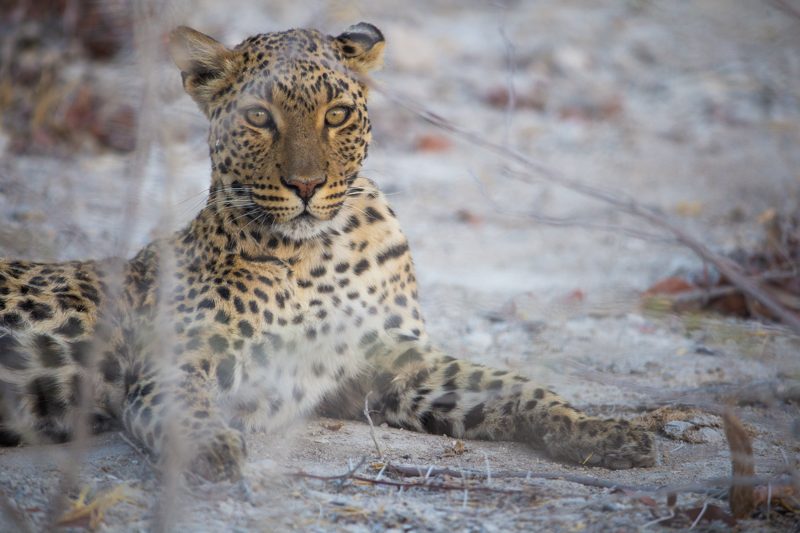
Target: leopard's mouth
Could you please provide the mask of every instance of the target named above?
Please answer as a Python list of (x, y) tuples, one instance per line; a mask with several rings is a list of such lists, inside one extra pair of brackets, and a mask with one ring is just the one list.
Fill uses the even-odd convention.
[(298, 220), (317, 221), (321, 219), (312, 213), (308, 208), (308, 206), (305, 206), (303, 211), (298, 215), (291, 220)]
[[(313, 238), (330, 229), (335, 227), (337, 216), (341, 210), (341, 205), (334, 209), (316, 205), (312, 200), (288, 209), (280, 205), (266, 205), (258, 198), (260, 191), (252, 185), (235, 182), (226, 186), (225, 203), (227, 208), (234, 208), (241, 213), (238, 216), (240, 221), (251, 228), (259, 227), (266, 228), (285, 236), (301, 240)], [(348, 179), (348, 185), (353, 184), (354, 176)], [(344, 194), (349, 195), (349, 186)]]

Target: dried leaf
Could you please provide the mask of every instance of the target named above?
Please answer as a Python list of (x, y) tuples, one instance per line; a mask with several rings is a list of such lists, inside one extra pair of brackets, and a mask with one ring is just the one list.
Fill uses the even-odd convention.
[(126, 493), (126, 487), (123, 485), (119, 485), (98, 494), (90, 501), (88, 502), (89, 488), (85, 487), (76, 500), (72, 501), (70, 508), (61, 516), (57, 523), (58, 525), (77, 527), (87, 527), (93, 530), (97, 528), (103, 520), (105, 511), (122, 501), (129, 501), (130, 499)]
[(451, 148), (452, 144), (450, 140), (444, 136), (433, 134), (426, 134), (419, 137), (416, 142), (415, 148), (417, 151), (428, 152), (440, 152), (445, 151)]
[(736, 525), (736, 519), (719, 506), (713, 505), (707, 505), (681, 510), (676, 510), (674, 517), (661, 521), (660, 524), (665, 526), (681, 528), (685, 528), (697, 522), (709, 522), (720, 521), (731, 527)]
[(796, 514), (800, 513), (800, 501), (794, 486), (790, 485), (773, 485), (769, 486), (758, 486), (754, 488), (754, 497), (756, 506), (761, 507), (765, 506), (780, 507), (792, 513)]
[(684, 202), (679, 202), (675, 205), (674, 209), (676, 213), (682, 216), (689, 217), (695, 217), (701, 214), (703, 210), (703, 203), (698, 201), (682, 201)]
[(721, 507), (714, 505), (707, 505), (688, 509), (682, 512), (693, 523), (698, 520), (703, 521), (711, 522), (716, 521), (720, 521), (729, 526), (733, 526), (737, 523), (735, 517), (730, 515)]
[(695, 290), (697, 288), (683, 278), (673, 276), (661, 280), (653, 285), (645, 291), (644, 296), (650, 296), (662, 294), (675, 294)]
[(340, 430), (344, 425), (344, 423), (340, 421), (333, 421), (329, 422), (326, 422), (322, 424), (324, 428), (330, 431), (334, 432)]
[(457, 440), (452, 442), (450, 446), (446, 449), (443, 455), (446, 457), (451, 456), (458, 456), (462, 455), (468, 451), (463, 441)]
[(463, 208), (456, 211), (456, 217), (458, 221), (464, 223), (476, 226), (481, 224), (483, 222), (482, 218), (471, 211)]
[[(544, 110), (547, 104), (548, 95), (544, 85), (538, 84), (528, 89), (514, 94), (513, 105), (513, 109), (533, 109), (539, 111)], [(504, 109), (508, 107), (511, 102), (511, 94), (507, 86), (500, 86), (498, 85), (487, 91), (484, 97), (484, 102), (493, 108)]]

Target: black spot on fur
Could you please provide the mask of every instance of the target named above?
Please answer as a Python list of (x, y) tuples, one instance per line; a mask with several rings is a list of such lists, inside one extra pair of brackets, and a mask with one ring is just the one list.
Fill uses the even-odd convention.
[(34, 411), (40, 417), (57, 416), (63, 414), (67, 406), (66, 402), (60, 397), (60, 389), (59, 384), (55, 377), (49, 376), (43, 376), (35, 379), (28, 385), (28, 392), (34, 401)]
[(87, 367), (89, 365), (92, 347), (91, 341), (77, 341), (69, 344), (71, 357), (76, 363), (83, 367)]
[(397, 358), (394, 363), (394, 367), (400, 367), (404, 366), (409, 363), (417, 361), (421, 361), (423, 358), (421, 354), (416, 348), (411, 348), (399, 356)]
[(217, 382), (222, 389), (227, 391), (231, 388), (234, 382), (235, 358), (232, 356), (228, 356), (217, 365), (216, 372)]
[(40, 334), (34, 337), (34, 347), (39, 356), (41, 362), (43, 366), (53, 368), (64, 366), (67, 362), (63, 349), (51, 336)]
[(372, 207), (368, 206), (364, 211), (366, 218), (367, 223), (370, 224), (375, 223), (373, 222), (384, 220), (384, 218), (382, 214)]
[(0, 364), (5, 367), (12, 370), (25, 370), (29, 365), (29, 361), (25, 352), (18, 341), (10, 335), (0, 335)]
[(107, 382), (114, 382), (118, 380), (121, 374), (121, 367), (116, 357), (111, 352), (107, 352), (100, 364), (100, 369), (104, 379)]
[(305, 391), (301, 388), (296, 385), (295, 385), (292, 392), (292, 395), (295, 401), (299, 402), (303, 399), (305, 395)]
[(229, 345), (227, 339), (217, 333), (209, 338), (209, 344), (212, 349), (215, 353), (222, 353), (226, 351)]
[(363, 259), (360, 261), (354, 266), (353, 271), (356, 275), (360, 275), (361, 274), (368, 269), (369, 269), (369, 262), (367, 259)]
[(378, 332), (374, 330), (370, 330), (364, 334), (361, 338), (359, 342), (359, 346), (363, 348), (372, 344), (377, 341), (378, 337)]
[(482, 370), (477, 370), (470, 374), (468, 385), (468, 390), (475, 392), (481, 391), (480, 386), (484, 374)]
[(209, 298), (205, 298), (197, 304), (196, 309), (196, 310), (207, 309), (213, 309), (215, 308), (215, 304), (213, 300)]
[(253, 328), (250, 323), (242, 319), (238, 324), (238, 328), (240, 332), (243, 336), (248, 338), (252, 337), (254, 332)]
[(389, 260), (398, 258), (402, 256), (407, 252), (409, 248), (407, 243), (403, 243), (398, 245), (392, 246), (379, 253), (376, 259), (379, 265)]
[(429, 411), (422, 414), (419, 419), (422, 426), (425, 431), (431, 434), (438, 435), (448, 435), (452, 434), (452, 425), (447, 421), (436, 418), (432, 412)]
[(489, 382), (486, 386), (487, 390), (498, 390), (502, 389), (504, 383), (500, 380), (494, 380)]
[(7, 329), (18, 329), (22, 324), (22, 317), (18, 313), (14, 312), (6, 313), (0, 317), (0, 326), (4, 327)]
[(432, 401), (431, 408), (441, 412), (447, 413), (456, 407), (457, 403), (459, 399), (459, 395), (455, 392), (449, 392)]
[(460, 370), (460, 365), (457, 363), (451, 363), (446, 369), (444, 375), (445, 378), (447, 379), (455, 377), (456, 375)]
[(54, 331), (57, 333), (63, 335), (69, 338), (73, 338), (78, 336), (84, 333), (84, 328), (83, 324), (79, 318), (75, 317), (71, 317), (63, 323)]
[(400, 327), (402, 323), (402, 318), (398, 315), (390, 315), (384, 322), (384, 329), (387, 330)]
[(349, 233), (356, 229), (360, 226), (360, 222), (357, 216), (351, 215), (348, 220), (347, 224), (343, 227), (342, 231), (345, 233)]
[(464, 425), (465, 431), (467, 431), (478, 426), (484, 422), (485, 418), (484, 409), (484, 403), (479, 403), (471, 408), (466, 414), (464, 420)]
[(31, 299), (26, 299), (18, 304), (18, 308), (27, 312), (32, 320), (39, 321), (50, 319), (53, 315), (52, 308), (47, 304), (35, 301)]

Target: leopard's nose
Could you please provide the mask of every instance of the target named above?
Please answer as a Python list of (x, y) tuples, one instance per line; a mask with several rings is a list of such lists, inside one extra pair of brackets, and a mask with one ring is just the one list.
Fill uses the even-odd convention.
[(281, 180), (286, 187), (293, 190), (300, 198), (306, 202), (313, 196), (316, 190), (326, 182), (326, 177), (305, 177), (299, 176)]

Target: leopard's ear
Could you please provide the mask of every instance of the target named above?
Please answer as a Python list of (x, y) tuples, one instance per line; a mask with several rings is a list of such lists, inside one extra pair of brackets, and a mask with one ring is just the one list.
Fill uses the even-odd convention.
[(185, 26), (179, 26), (170, 33), (169, 48), (171, 57), (180, 70), (185, 91), (195, 100), (203, 111), (208, 115), (210, 98), (223, 87), (236, 70), (236, 62), (237, 54), (209, 36)]
[(385, 40), (381, 31), (372, 24), (361, 22), (351, 27), (335, 38), (334, 42), (344, 57), (346, 66), (355, 72), (362, 74), (380, 68), (383, 62)]

